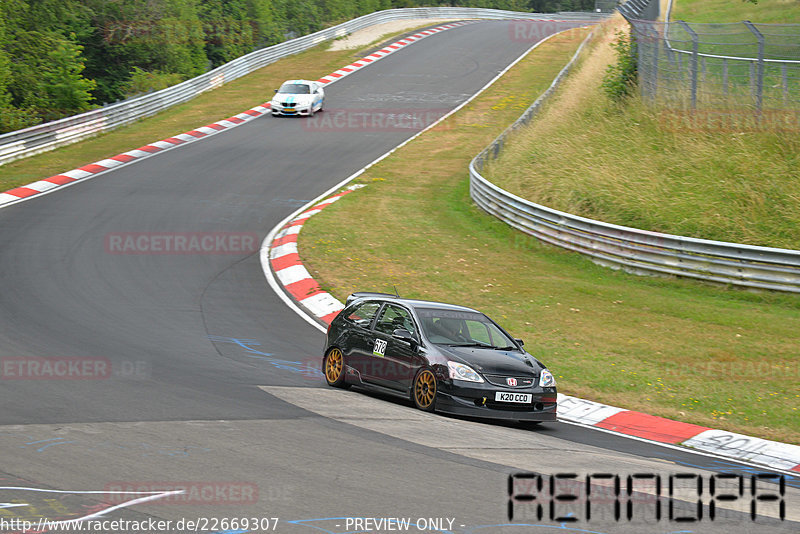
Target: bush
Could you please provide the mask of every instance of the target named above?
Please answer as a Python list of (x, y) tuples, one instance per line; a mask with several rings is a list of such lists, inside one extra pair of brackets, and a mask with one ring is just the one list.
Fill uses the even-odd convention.
[(637, 53), (635, 40), (623, 32), (617, 30), (616, 39), (611, 45), (616, 50), (617, 62), (608, 66), (602, 84), (605, 92), (612, 100), (619, 101), (634, 93), (637, 83)]
[(142, 94), (160, 90), (174, 85), (183, 81), (183, 77), (177, 73), (168, 73), (157, 71), (149, 72), (135, 66), (132, 71), (130, 80), (123, 85), (124, 89), (125, 97), (128, 98)]

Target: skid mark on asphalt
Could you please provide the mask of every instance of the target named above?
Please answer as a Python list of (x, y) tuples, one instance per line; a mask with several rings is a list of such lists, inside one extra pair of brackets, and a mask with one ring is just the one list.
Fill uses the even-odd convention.
[[(45, 453), (50, 451), (51, 447), (62, 445), (88, 452), (115, 450), (130, 456), (137, 455), (145, 458), (152, 457), (188, 457), (194, 452), (208, 452), (212, 449), (198, 446), (181, 444), (180, 446), (145, 442), (126, 441), (124, 444), (107, 440), (98, 440), (96, 434), (89, 436), (79, 431), (83, 428), (93, 428), (92, 424), (72, 426), (77, 432), (71, 435), (69, 440), (64, 437), (52, 437), (48, 438), (32, 433), (39, 429), (35, 426), (29, 426), (23, 431), (12, 428), (0, 430), (0, 443), (19, 443), (18, 448), (31, 450), (38, 453)], [(44, 424), (40, 428), (44, 430), (47, 435), (53, 432)], [(60, 434), (72, 427), (64, 427), (59, 430)]]
[(287, 370), (293, 373), (301, 374), (308, 378), (323, 378), (322, 370), (308, 361), (295, 361), (282, 359), (273, 357), (273, 353), (264, 352), (254, 347), (261, 347), (260, 341), (250, 339), (234, 338), (212, 335), (207, 336), (213, 343), (228, 343), (236, 345), (242, 348), (245, 352), (245, 356), (262, 360), (277, 369)]

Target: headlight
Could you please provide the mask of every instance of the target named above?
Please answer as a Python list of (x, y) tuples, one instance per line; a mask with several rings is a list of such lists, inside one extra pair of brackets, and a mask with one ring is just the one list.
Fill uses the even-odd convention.
[(452, 361), (448, 361), (449, 377), (453, 379), (474, 382), (483, 383), (484, 381), (480, 375), (473, 369), (467, 365)]
[(550, 371), (543, 369), (540, 375), (540, 387), (556, 387), (556, 381), (554, 377)]

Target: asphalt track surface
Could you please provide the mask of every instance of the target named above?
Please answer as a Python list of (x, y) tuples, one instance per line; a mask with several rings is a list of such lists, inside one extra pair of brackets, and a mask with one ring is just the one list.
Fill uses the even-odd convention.
[[(748, 475), (762, 470), (562, 423), (549, 424), (535, 430), (420, 414), (401, 402), (327, 389), (318, 370), (324, 336), (287, 308), (264, 281), (257, 250), (264, 235), (290, 213), (413, 134), (414, 128), (327, 128), (319, 117), (315, 128), (307, 120), (266, 117), (47, 195), (0, 209), (0, 357), (5, 368), (0, 390), (0, 519), (77, 518), (109, 508), (111, 500), (80, 491), (130, 491), (178, 487), (196, 495), (122, 507), (104, 518), (185, 518), (280, 517), (277, 532), (385, 532), (338, 518), (411, 518), (411, 533), (418, 518), (443, 518), (452, 532), (798, 532), (798, 524), (766, 518), (750, 521), (746, 496), (726, 516), (691, 524), (662, 521), (583, 520), (573, 526), (517, 507), (514, 526), (508, 524), (508, 474), (516, 472), (653, 474), (696, 473), (705, 478), (722, 471)], [(479, 22), (431, 36), (328, 87), (326, 113), (368, 111), (381, 115), (407, 109), (441, 115), (478, 90), (533, 43), (513, 38), (509, 22)], [(126, 255), (113, 245), (115, 235), (242, 235), (248, 247), (235, 253), (220, 244), (211, 253), (167, 254), (150, 249)], [(68, 380), (8, 376), (44, 359), (91, 366), (80, 379)], [(789, 478), (785, 500), (787, 517), (797, 521), (800, 511), (796, 478)]]

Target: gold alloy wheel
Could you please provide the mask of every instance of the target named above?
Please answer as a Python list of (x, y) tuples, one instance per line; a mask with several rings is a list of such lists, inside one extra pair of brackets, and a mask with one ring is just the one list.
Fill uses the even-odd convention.
[(340, 385), (343, 375), (343, 356), (341, 350), (334, 348), (329, 351), (325, 361), (325, 375), (327, 382), (331, 385)]
[(433, 373), (429, 369), (424, 369), (418, 374), (414, 384), (414, 399), (418, 408), (428, 411), (432, 411), (436, 394), (436, 379)]

